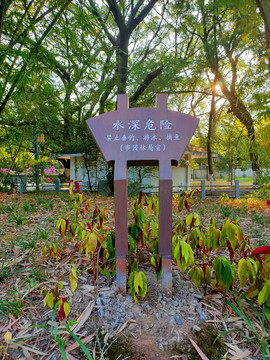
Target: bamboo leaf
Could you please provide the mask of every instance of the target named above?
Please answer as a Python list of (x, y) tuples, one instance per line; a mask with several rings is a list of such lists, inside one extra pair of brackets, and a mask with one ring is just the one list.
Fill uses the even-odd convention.
[(67, 329), (66, 327), (68, 333), (75, 339), (80, 346), (81, 348), (84, 352), (87, 357), (87, 359), (92, 360), (93, 360), (93, 359), (89, 351), (85, 345), (86, 344), (83, 344), (80, 338), (72, 332), (68, 326), (67, 325)]

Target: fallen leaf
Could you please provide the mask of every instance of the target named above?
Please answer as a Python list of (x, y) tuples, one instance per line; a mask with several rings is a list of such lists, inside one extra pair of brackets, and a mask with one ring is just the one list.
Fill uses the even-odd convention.
[(7, 341), (11, 341), (12, 339), (12, 334), (8, 331), (7, 331), (4, 336), (4, 340)]
[[(81, 345), (77, 342), (74, 343), (66, 348), (65, 351), (68, 353), (76, 349), (76, 348), (80, 346)], [(95, 334), (94, 332), (93, 334), (89, 335), (82, 339), (81, 340), (82, 343), (85, 344), (89, 342), (94, 338)]]
[(232, 356), (230, 360), (240, 360), (244, 359), (249, 356), (251, 352), (248, 350), (244, 350), (246, 351), (242, 351), (237, 353), (233, 356)]

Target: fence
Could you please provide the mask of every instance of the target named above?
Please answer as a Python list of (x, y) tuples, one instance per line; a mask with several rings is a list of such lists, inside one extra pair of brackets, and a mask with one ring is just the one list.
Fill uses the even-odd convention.
[(60, 179), (58, 178), (55, 179), (54, 182), (48, 183), (40, 183), (36, 184), (35, 182), (27, 181), (27, 178), (21, 175), (16, 183), (17, 185), (18, 183), (18, 190), (20, 194), (24, 194), (27, 192), (36, 190), (45, 191), (53, 191), (60, 192), (58, 191), (68, 190), (70, 184), (66, 183), (60, 183)]
[[(258, 186), (256, 185), (241, 185), (239, 184), (239, 180), (235, 180), (235, 184), (233, 185), (214, 185), (212, 188), (210, 185), (206, 185), (205, 180), (201, 180), (200, 190), (202, 199), (206, 199), (206, 197), (218, 197), (224, 193), (228, 195), (229, 197), (240, 198), (240, 197), (256, 191), (258, 190)], [(192, 188), (198, 188), (198, 186), (192, 186)]]
[[(201, 180), (200, 185), (189, 186), (188, 189), (199, 189), (201, 194), (201, 198), (204, 199), (211, 197), (218, 197), (223, 193), (227, 194), (230, 198), (240, 198), (240, 197), (256, 191), (258, 190), (258, 186), (254, 185), (240, 185), (239, 180), (235, 180), (234, 185), (215, 185), (212, 187), (206, 184), (205, 180)], [(39, 190), (44, 191), (56, 191), (56, 192), (68, 190), (69, 184), (67, 183), (60, 183), (60, 179), (56, 178), (54, 182), (50, 183), (39, 184)], [(27, 183), (25, 177), (19, 177), (19, 190), (20, 194), (24, 194), (29, 191), (32, 191), (36, 189), (36, 183)], [(173, 186), (173, 193), (181, 193), (187, 190), (186, 186), (181, 187), (179, 186)], [(80, 186), (82, 190), (90, 190), (86, 185)], [(157, 189), (153, 188), (152, 191), (154, 192), (158, 192), (158, 187)]]

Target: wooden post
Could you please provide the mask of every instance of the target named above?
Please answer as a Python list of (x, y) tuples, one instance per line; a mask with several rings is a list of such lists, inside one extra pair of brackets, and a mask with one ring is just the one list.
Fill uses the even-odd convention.
[(162, 257), (162, 289), (165, 294), (170, 295), (172, 294), (172, 179), (171, 164), (169, 160), (165, 163), (160, 163), (159, 166), (159, 252)]
[(128, 222), (127, 199), (127, 166), (126, 162), (115, 161), (114, 176), (114, 185), (115, 207), (115, 237), (116, 259), (116, 283), (118, 291), (124, 293), (126, 292), (127, 279), (126, 270), (126, 257), (128, 253)]

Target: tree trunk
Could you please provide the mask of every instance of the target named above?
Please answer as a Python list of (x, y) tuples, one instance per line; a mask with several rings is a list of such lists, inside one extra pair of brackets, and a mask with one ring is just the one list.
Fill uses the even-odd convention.
[(265, 0), (256, 0), (256, 3), (260, 11), (260, 13), (263, 19), (265, 27), (265, 34), (266, 46), (266, 50), (268, 54), (268, 58), (270, 59), (270, 55), (268, 52), (268, 51), (270, 48), (270, 5), (269, 1)]
[(233, 169), (234, 169), (232, 165), (230, 165), (229, 170), (230, 185), (232, 186), (233, 184), (234, 176)]
[(223, 80), (223, 84), (221, 87), (223, 93), (229, 102), (231, 107), (232, 112), (246, 128), (247, 130), (249, 142), (249, 154), (251, 162), (253, 173), (253, 183), (254, 185), (258, 184), (259, 177), (260, 173), (260, 169), (259, 165), (258, 156), (256, 148), (255, 137), (255, 131), (253, 119), (242, 101), (235, 93), (229, 90)]
[[(201, 3), (202, 23), (203, 21), (204, 34), (202, 40), (208, 65), (220, 85), (222, 92), (230, 104), (231, 110), (232, 112), (247, 129), (250, 144), (249, 149), (249, 153), (253, 171), (253, 181), (254, 185), (258, 183), (259, 170), (258, 154), (257, 156), (255, 145), (255, 137), (254, 122), (248, 110), (245, 106), (239, 95), (236, 91), (237, 68), (238, 60), (238, 55), (233, 59), (233, 49), (229, 50), (225, 46), (224, 49), (231, 66), (232, 76), (231, 84), (229, 90), (219, 68), (219, 58), (217, 53), (216, 30), (216, 26), (215, 21), (213, 25), (214, 39), (214, 52), (211, 48), (209, 42), (209, 30), (207, 28), (206, 16), (204, 7)], [(213, 19), (217, 20), (215, 14)]]
[(117, 51), (117, 63), (118, 61), (117, 69), (117, 73), (119, 77), (118, 82), (117, 90), (117, 94), (126, 94), (127, 75), (128, 57), (128, 53), (129, 35), (127, 34), (120, 33), (119, 45), (119, 49)]
[(212, 90), (212, 94), (211, 107), (209, 115), (209, 124), (207, 138), (207, 154), (208, 162), (209, 176), (210, 186), (213, 191), (214, 187), (214, 169), (212, 153), (212, 141), (214, 133), (214, 122), (216, 115), (216, 108), (215, 110), (216, 104), (215, 99), (216, 91), (216, 87), (215, 89), (216, 83), (216, 79), (215, 77), (214, 84)]
[(83, 156), (85, 168), (86, 169), (88, 181), (89, 187), (90, 192), (93, 193), (93, 191), (91, 181), (90, 173), (89, 168), (87, 162), (87, 153), (85, 153), (85, 156)]

